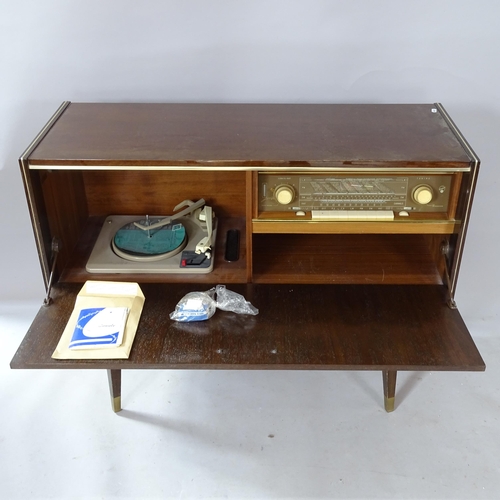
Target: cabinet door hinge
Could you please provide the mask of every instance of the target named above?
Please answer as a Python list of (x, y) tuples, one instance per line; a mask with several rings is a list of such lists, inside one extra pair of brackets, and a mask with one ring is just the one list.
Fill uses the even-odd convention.
[(60, 238), (53, 237), (51, 245), (51, 255), (52, 261), (51, 270), (47, 287), (47, 291), (46, 296), (43, 302), (43, 306), (48, 306), (52, 301), (50, 294), (52, 288), (53, 282), (56, 266), (57, 260), (61, 246)]
[(443, 257), (444, 263), (444, 276), (445, 284), (447, 288), (448, 295), (447, 304), (451, 309), (457, 309), (457, 305), (451, 291), (452, 290), (450, 274), (450, 259), (449, 259), (452, 249), (450, 244), (448, 240), (444, 240), (441, 245), (441, 253)]

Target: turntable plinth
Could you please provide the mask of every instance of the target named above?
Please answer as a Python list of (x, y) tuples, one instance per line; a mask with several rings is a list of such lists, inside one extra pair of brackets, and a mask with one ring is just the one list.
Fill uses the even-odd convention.
[[(50, 305), (42, 307), (12, 361), (12, 368), (108, 369), (114, 411), (121, 406), (121, 369), (279, 369), (376, 370), (382, 372), (386, 410), (393, 410), (397, 370), (484, 370), (484, 363), (461, 317), (454, 299), (479, 161), (441, 105), (101, 104), (64, 103), (20, 159), (43, 277), (50, 290)], [(214, 210), (218, 221), (213, 271), (202, 275), (188, 272), (88, 272), (86, 266), (106, 217), (111, 215), (136, 216), (169, 214), (180, 201), (204, 198)], [(91, 280), (138, 281), (147, 299), (129, 360), (55, 360), (51, 358), (84, 281)], [(167, 316), (188, 291), (203, 290), (222, 283), (247, 297), (260, 311), (258, 316), (240, 316), (219, 311), (209, 321), (186, 325), (173, 322)], [(393, 210), (393, 220), (312, 220), (312, 206), (327, 210)], [(239, 259), (233, 263), (224, 260), (226, 233), (233, 228), (240, 231)], [(60, 242), (55, 265), (52, 250), (55, 237)]]

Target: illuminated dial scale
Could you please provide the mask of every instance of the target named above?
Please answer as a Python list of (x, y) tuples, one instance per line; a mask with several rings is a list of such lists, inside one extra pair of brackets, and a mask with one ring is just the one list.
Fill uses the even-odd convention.
[(343, 177), (290, 175), (286, 177), (274, 174), (260, 174), (259, 179), (259, 210), (266, 211), (302, 210), (300, 211), (337, 209), (352, 210), (358, 209), (379, 210), (391, 210), (430, 211), (443, 212), (447, 210), (448, 199), (451, 183), (451, 175), (436, 175), (428, 178), (415, 176)]

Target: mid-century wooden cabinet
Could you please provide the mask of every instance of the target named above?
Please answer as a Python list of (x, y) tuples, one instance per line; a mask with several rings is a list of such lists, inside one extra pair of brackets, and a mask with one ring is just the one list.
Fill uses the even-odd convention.
[[(20, 163), (47, 296), (11, 364), (12, 368), (107, 369), (114, 409), (120, 410), (122, 369), (320, 369), (377, 370), (382, 371), (386, 410), (393, 411), (397, 370), (484, 370), (484, 364), (459, 313), (454, 298), (478, 168), (478, 158), (440, 104), (395, 105), (271, 104), (120, 104), (64, 102), (20, 159)], [(218, 222), (212, 273), (88, 271), (87, 263), (107, 216), (171, 215), (178, 202), (203, 198), (214, 209)], [(138, 281), (146, 299), (130, 358), (125, 360), (56, 360), (51, 357), (74, 306), (76, 296), (86, 280)], [(181, 325), (168, 318), (177, 303), (188, 291), (204, 291), (219, 283), (245, 296), (261, 312), (256, 316), (219, 312), (208, 321)], [(238, 259), (226, 260), (226, 241), (229, 230), (239, 230)]]

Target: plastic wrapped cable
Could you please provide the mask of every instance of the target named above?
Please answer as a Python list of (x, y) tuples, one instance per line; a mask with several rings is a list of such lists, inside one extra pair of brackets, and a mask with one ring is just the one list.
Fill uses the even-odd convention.
[(216, 310), (216, 301), (206, 292), (190, 292), (181, 299), (176, 306), (174, 311), (169, 315), (170, 319), (181, 322), (189, 322), (206, 320), (213, 316)]

